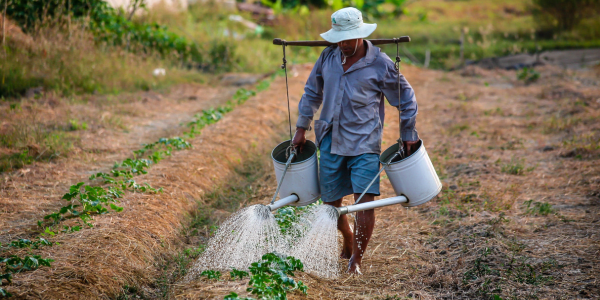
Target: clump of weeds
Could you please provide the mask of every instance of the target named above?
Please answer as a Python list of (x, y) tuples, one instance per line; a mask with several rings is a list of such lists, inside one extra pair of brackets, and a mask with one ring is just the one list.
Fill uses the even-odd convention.
[(502, 163), (502, 159), (498, 159), (495, 163), (501, 166), (501, 172), (513, 175), (524, 175), (526, 171), (527, 172), (533, 171), (536, 167), (532, 167), (526, 168), (524, 159), (519, 159), (511, 158), (510, 162)]
[(524, 206), (526, 214), (531, 215), (546, 216), (550, 214), (555, 213), (555, 211), (552, 207), (552, 205), (546, 202), (535, 202), (531, 199), (529, 200), (524, 202), (523, 206)]

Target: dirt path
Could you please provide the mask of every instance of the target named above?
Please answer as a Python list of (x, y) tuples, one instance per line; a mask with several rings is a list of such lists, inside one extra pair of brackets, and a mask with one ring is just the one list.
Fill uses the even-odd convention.
[[(394, 206), (378, 210), (376, 230), (364, 260), (363, 276), (343, 276), (338, 280), (323, 280), (304, 273), (299, 276), (309, 287), (308, 296), (293, 294), (291, 299), (401, 299), (407, 297), (426, 299), (487, 299), (494, 295), (509, 299), (594, 298), (599, 292), (598, 278), (600, 171), (597, 162), (600, 157), (600, 88), (597, 74), (545, 68), (538, 82), (528, 85), (516, 81), (514, 72), (473, 69), (450, 73), (404, 67), (403, 72), (416, 90), (419, 103), (418, 129), (444, 185), (442, 193), (428, 204), (409, 210)], [(184, 263), (165, 268), (165, 262), (172, 260), (186, 247), (195, 245), (208, 234), (207, 226), (189, 227), (189, 220), (207, 212), (202, 218), (217, 221), (243, 205), (263, 202), (275, 189), (267, 153), (285, 136), (287, 120), (283, 78), (278, 78), (271, 87), (228, 114), (219, 122), (204, 129), (202, 135), (193, 140), (194, 150), (176, 152), (172, 157), (161, 162), (137, 180), (165, 188), (163, 195), (127, 194), (123, 203), (124, 211), (95, 217), (95, 228), (56, 236), (60, 246), (46, 247), (35, 252), (56, 260), (51, 267), (16, 275), (10, 291), (23, 298), (66, 299), (115, 298), (125, 292), (147, 298), (220, 299), (230, 291), (243, 292), (248, 281), (210, 281), (206, 279), (183, 285), (175, 280), (185, 271)], [(60, 197), (69, 185), (87, 176), (91, 163), (99, 169), (105, 169), (140, 142), (127, 144), (125, 136), (116, 142), (100, 141), (110, 151), (80, 155), (84, 160), (67, 159), (54, 164), (37, 164), (3, 182), (0, 225), (2, 239), (12, 239), (27, 231), (48, 209), (59, 207)], [(179, 107), (161, 121), (154, 118), (170, 107), (157, 104), (153, 115), (140, 115), (152, 128), (170, 128), (175, 122), (167, 120), (203, 106), (191, 106), (183, 96)], [(310, 68), (299, 66), (291, 83), (292, 106), (296, 106)], [(384, 138), (384, 148), (395, 141), (397, 124), (394, 110), (388, 107)], [(384, 176), (382, 197), (392, 196), (393, 191)], [(144, 107), (153, 103), (149, 100), (134, 105)], [(170, 279), (164, 278), (166, 268), (173, 274)], [(204, 209), (194, 214), (198, 205)], [(529, 208), (523, 204), (531, 199)]]

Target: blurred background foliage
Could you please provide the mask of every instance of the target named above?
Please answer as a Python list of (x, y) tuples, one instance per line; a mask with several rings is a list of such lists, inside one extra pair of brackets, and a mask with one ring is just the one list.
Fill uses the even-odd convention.
[[(281, 48), (272, 45), (271, 40), (276, 37), (289, 40), (320, 39), (319, 34), (330, 29), (330, 14), (341, 7), (354, 6), (364, 11), (364, 21), (378, 23), (378, 28), (370, 38), (386, 38), (410, 35), (413, 41), (403, 46), (402, 54), (404, 62), (423, 65), (427, 52), (431, 54), (429, 68), (450, 69), (460, 65), (460, 41), (462, 36), (465, 58), (471, 60), (522, 53), (533, 53), (548, 50), (600, 47), (600, 0), (510, 0), (500, 1), (460, 0), (255, 0), (252, 5), (271, 9), (265, 14), (236, 9), (228, 2), (201, 0), (191, 3), (185, 11), (168, 8), (163, 4), (147, 7), (144, 0), (133, 0), (127, 8), (112, 8), (102, 0), (0, 0), (6, 19), (6, 39), (3, 43), (1, 75), (0, 97), (19, 97), (32, 88), (39, 87), (66, 95), (85, 93), (109, 93), (163, 88), (175, 83), (209, 81), (224, 72), (241, 72), (262, 73), (273, 72), (281, 64)], [(295, 63), (314, 62), (322, 49), (290, 47), (288, 59)], [(168, 76), (152, 76), (154, 68), (165, 68)], [(394, 57), (395, 46), (382, 48)]]

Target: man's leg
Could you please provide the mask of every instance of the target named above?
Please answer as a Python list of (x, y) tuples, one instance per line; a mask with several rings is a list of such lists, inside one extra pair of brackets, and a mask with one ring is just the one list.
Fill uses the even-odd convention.
[[(331, 153), (331, 131), (325, 135), (320, 144), (319, 180), (320, 182), (321, 196), (324, 203), (337, 207), (342, 206), (342, 198), (353, 193), (353, 189), (350, 178), (346, 162), (347, 158), (343, 156)], [(350, 228), (347, 216), (344, 215), (338, 219), (338, 228), (341, 232), (344, 238), (343, 247), (340, 257), (347, 259), (352, 255), (353, 234)]]
[[(348, 272), (351, 273), (361, 274), (360, 269), (363, 255), (365, 252), (372, 234), (375, 222), (375, 213), (373, 209), (370, 210), (362, 211), (356, 213), (354, 239), (352, 256), (349, 261)], [(373, 201), (375, 196), (367, 193), (363, 197), (360, 203), (364, 203)], [(356, 200), (361, 195), (355, 192), (354, 199)]]
[[(348, 220), (347, 215), (343, 215), (339, 217), (337, 225), (338, 230), (342, 233), (343, 239), (343, 248), (339, 258), (348, 259), (352, 256), (353, 250), (353, 238), (354, 236), (350, 227)], [(331, 205), (335, 207), (341, 207), (342, 203), (342, 199), (331, 202), (325, 202), (325, 204)]]

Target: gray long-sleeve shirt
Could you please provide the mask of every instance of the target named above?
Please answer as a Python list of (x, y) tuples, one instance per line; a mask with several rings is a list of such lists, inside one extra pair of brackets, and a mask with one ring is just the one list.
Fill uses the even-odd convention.
[[(305, 91), (299, 103), (299, 116), (296, 127), (309, 128), (314, 115), (323, 103), (323, 107), (319, 119), (314, 122), (317, 146), (325, 135), (332, 129), (332, 140), (331, 153), (346, 156), (354, 156), (366, 153), (381, 153), (382, 132), (384, 119), (384, 95), (392, 106), (398, 107), (401, 111), (402, 137), (403, 141), (415, 141), (419, 139), (415, 126), (418, 107), (413, 89), (402, 74), (398, 75), (392, 60), (377, 47), (366, 41), (367, 45), (366, 55), (344, 72), (342, 64), (342, 54), (337, 46), (330, 46), (323, 51), (315, 64), (305, 86)], [(397, 88), (400, 79), (400, 89)]]

